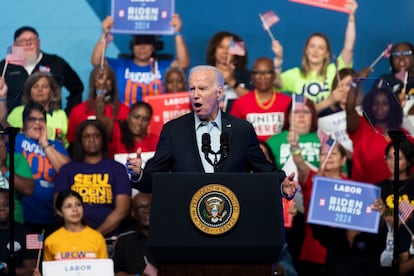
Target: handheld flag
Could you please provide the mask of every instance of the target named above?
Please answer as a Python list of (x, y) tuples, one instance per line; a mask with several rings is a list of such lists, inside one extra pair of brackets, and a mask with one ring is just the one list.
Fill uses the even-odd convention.
[(414, 210), (414, 206), (410, 204), (407, 200), (402, 200), (399, 204), (399, 215), (400, 219), (404, 222), (406, 222), (411, 215)]
[(262, 22), (263, 26), (263, 28), (267, 31), (269, 35), (272, 40), (276, 40), (275, 39), (273, 35), (270, 30), (271, 29), (269, 28), (281, 20), (280, 19), (274, 12), (270, 10), (262, 14), (259, 14), (259, 16)]
[(245, 45), (243, 41), (237, 42), (233, 40), (232, 39), (230, 45), (229, 50), (229, 54), (240, 56), (246, 56)]
[(390, 57), (391, 52), (392, 44), (388, 44), (386, 48), (372, 63), (369, 67), (372, 69), (374, 68), (374, 67), (379, 61), (382, 57), (386, 57), (386, 58)]
[(404, 69), (400, 71), (395, 74), (395, 77), (399, 80), (404, 83), (406, 82), (406, 73), (407, 73)]
[(266, 30), (271, 29), (269, 28), (275, 24), (280, 21), (280, 18), (271, 10), (259, 15), (261, 19), (263, 24), (263, 28)]
[(386, 48), (383, 52), (383, 56), (387, 58), (389, 58), (391, 54), (391, 49), (393, 45), (392, 44), (388, 44)]
[(321, 144), (322, 150), (326, 152), (330, 150), (334, 145), (336, 141), (329, 135), (324, 132), (325, 131), (319, 130), (317, 134)]
[(26, 248), (29, 249), (42, 249), (43, 247), (43, 243), (44, 235), (43, 233), (41, 234), (30, 234), (26, 235)]
[(157, 268), (152, 265), (148, 260), (146, 256), (144, 256), (144, 259), (146, 266), (143, 272), (145, 275), (152, 276), (157, 276), (158, 274), (158, 272)]
[(2, 77), (4, 77), (8, 64), (11, 64), (20, 66), (24, 66), (25, 62), (24, 57), (24, 48), (20, 46), (9, 46), (7, 50), (6, 59), (5, 57), (5, 62), (2, 73)]
[(6, 60), (7, 63), (16, 65), (23, 66), (25, 62), (24, 57), (24, 48), (20, 46), (10, 46), (7, 51)]
[(318, 131), (318, 136), (320, 140), (321, 146), (323, 152), (327, 152), (327, 154), (323, 163), (320, 168), (321, 171), (323, 171), (330, 156), (334, 147), (336, 144), (336, 140), (334, 139), (323, 131), (321, 130)]
[(305, 106), (306, 101), (306, 97), (304, 95), (294, 94), (293, 95), (293, 110), (303, 110)]

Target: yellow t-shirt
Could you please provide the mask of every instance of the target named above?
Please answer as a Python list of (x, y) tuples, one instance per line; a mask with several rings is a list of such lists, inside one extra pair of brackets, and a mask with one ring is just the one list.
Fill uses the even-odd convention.
[(44, 261), (68, 260), (77, 259), (97, 259), (108, 258), (106, 243), (101, 233), (87, 226), (82, 231), (78, 232), (73, 232), (66, 230), (63, 226), (46, 238), (44, 246)]

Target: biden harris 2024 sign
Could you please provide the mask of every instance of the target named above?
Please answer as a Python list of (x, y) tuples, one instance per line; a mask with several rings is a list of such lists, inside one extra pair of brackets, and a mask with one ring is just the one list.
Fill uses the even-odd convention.
[(175, 0), (112, 0), (111, 9), (111, 14), (114, 19), (114, 25), (112, 30), (114, 33), (137, 34), (159, 35), (166, 34), (173, 34), (174, 30), (170, 23), (170, 22), (174, 13), (174, 8)]
[(314, 177), (312, 192), (307, 221), (310, 223), (362, 231), (364, 232), (377, 233), (380, 219), (380, 213), (374, 210), (372, 206), (375, 200), (380, 197), (380, 188), (375, 185), (357, 182), (317, 176)]

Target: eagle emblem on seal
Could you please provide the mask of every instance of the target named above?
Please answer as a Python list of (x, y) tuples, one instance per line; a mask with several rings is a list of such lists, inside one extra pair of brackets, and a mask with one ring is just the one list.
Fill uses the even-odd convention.
[(227, 215), (227, 211), (223, 211), (224, 207), (224, 202), (221, 198), (216, 196), (212, 196), (204, 200), (205, 207), (208, 214), (207, 217), (211, 222), (215, 223), (221, 221)]

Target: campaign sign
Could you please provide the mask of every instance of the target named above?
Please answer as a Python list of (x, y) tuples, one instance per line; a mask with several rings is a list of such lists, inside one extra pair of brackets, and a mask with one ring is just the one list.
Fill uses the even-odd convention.
[(174, 13), (174, 8), (175, 0), (111, 0), (111, 14), (114, 19), (114, 23), (112, 32), (117, 33), (158, 35), (159, 34), (173, 34), (175, 29), (169, 24)]
[(380, 197), (380, 188), (374, 185), (364, 183), (317, 176), (314, 177), (311, 199), (307, 222), (320, 225), (332, 226), (340, 228), (351, 229), (372, 233), (377, 233), (380, 220), (380, 213), (371, 208), (375, 200)]
[(333, 10), (346, 13), (350, 13), (350, 10), (345, 7), (346, 1), (347, 0), (289, 0), (289, 1), (303, 4), (308, 5), (319, 7), (321, 8)]
[(191, 107), (190, 100), (188, 92), (178, 92), (176, 93), (171, 93), (156, 95), (143, 95), (143, 100), (152, 106), (153, 111), (153, 115), (150, 124), (150, 132), (155, 134), (159, 136), (162, 128), (165, 123), (171, 120), (179, 117), (190, 112), (191, 112)]

